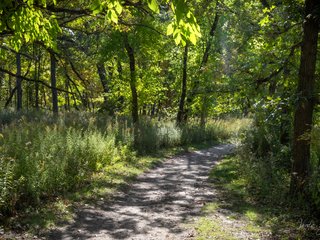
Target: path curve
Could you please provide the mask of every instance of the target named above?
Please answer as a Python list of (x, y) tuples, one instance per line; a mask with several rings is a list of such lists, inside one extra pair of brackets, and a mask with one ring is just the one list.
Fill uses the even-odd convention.
[(207, 181), (208, 175), (210, 170), (219, 158), (233, 151), (234, 146), (230, 144), (225, 144), (212, 147), (208, 149), (185, 154), (169, 158), (158, 167), (150, 170), (139, 176), (135, 182), (131, 184), (130, 190), (125, 193), (121, 193), (114, 198), (111, 202), (101, 202), (92, 206), (87, 206), (77, 210), (74, 221), (65, 226), (51, 231), (48, 237), (50, 239), (102, 239), (106, 240), (110, 239), (155, 240), (192, 239), (193, 233), (185, 227), (185, 224), (191, 221), (195, 216), (199, 215), (201, 208), (205, 202), (213, 201), (215, 193)]

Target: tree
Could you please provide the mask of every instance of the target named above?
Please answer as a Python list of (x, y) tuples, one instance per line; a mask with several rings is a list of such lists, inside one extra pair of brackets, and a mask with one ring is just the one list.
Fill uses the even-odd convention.
[(52, 110), (54, 114), (57, 114), (58, 112), (58, 94), (56, 86), (56, 60), (55, 56), (53, 52), (50, 52), (51, 71), (51, 80), (52, 98)]
[(130, 79), (131, 99), (131, 112), (132, 120), (134, 125), (138, 124), (139, 117), (138, 116), (138, 98), (136, 86), (136, 67), (134, 51), (133, 47), (130, 44), (128, 40), (128, 35), (126, 34), (124, 34), (124, 45), (128, 56), (130, 69)]
[(303, 39), (302, 43), (297, 94), (297, 101), (294, 116), (293, 144), (292, 149), (293, 162), (291, 176), (291, 181), (290, 190), (292, 195), (298, 195), (307, 193), (307, 189), (310, 175), (310, 149), (311, 133), (313, 122), (313, 113), (315, 101), (314, 89), (315, 87), (315, 71), (317, 55), (317, 47), (319, 27), (319, 23), (318, 18), (319, 18), (320, 2), (317, 0), (305, 0), (305, 16), (303, 30)]
[(181, 88), (181, 94), (179, 103), (179, 107), (177, 117), (177, 125), (181, 125), (183, 122), (185, 118), (185, 102), (187, 91), (187, 71), (188, 53), (188, 44), (186, 44), (184, 48), (183, 61), (183, 72)]
[(18, 53), (16, 55), (16, 67), (17, 69), (16, 76), (17, 74), (16, 79), (17, 99), (17, 111), (23, 110), (22, 109), (22, 80), (20, 76), (21, 76), (21, 55), (22, 54)]

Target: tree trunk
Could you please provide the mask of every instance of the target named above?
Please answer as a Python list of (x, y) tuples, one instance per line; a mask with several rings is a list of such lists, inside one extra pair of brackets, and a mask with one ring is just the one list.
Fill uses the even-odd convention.
[(125, 33), (124, 38), (124, 44), (128, 55), (130, 67), (130, 86), (132, 98), (131, 101), (131, 110), (133, 125), (133, 130), (134, 142), (133, 144), (136, 148), (138, 145), (138, 135), (139, 137), (138, 130), (139, 130), (138, 125), (139, 121), (138, 112), (138, 99), (136, 87), (136, 82), (135, 61), (134, 50), (130, 45), (128, 39), (128, 37)]
[(6, 93), (2, 92), (3, 87), (5, 84), (5, 76), (4, 72), (1, 72), (0, 75), (0, 102), (2, 102), (2, 98), (4, 99), (5, 94)]
[(209, 100), (206, 93), (205, 92), (202, 98), (202, 102), (200, 116), (200, 127), (204, 129), (206, 125), (207, 116), (208, 108), (208, 100)]
[[(190, 93), (187, 99), (187, 107), (185, 113), (185, 118), (187, 121), (188, 116), (190, 113), (190, 109), (198, 90), (200, 83), (199, 77), (200, 77), (204, 70), (207, 64), (209, 58), (209, 54), (212, 46), (212, 42), (215, 35), (218, 24), (220, 18), (220, 14), (218, 12), (218, 2), (215, 9), (216, 10), (216, 14), (210, 29), (209, 35), (209, 39), (207, 41), (205, 50), (202, 59), (201, 63), (199, 67), (198, 74), (196, 74), (197, 79), (193, 82), (193, 85)], [(207, 113), (201, 113), (201, 115), (205, 115)]]
[(16, 55), (16, 61), (17, 75), (16, 79), (17, 97), (17, 111), (23, 110), (22, 109), (22, 80), (20, 76), (21, 76), (21, 55), (22, 54), (18, 53)]
[(183, 72), (181, 90), (181, 94), (180, 98), (179, 107), (177, 115), (177, 125), (181, 125), (182, 124), (184, 120), (184, 116), (185, 112), (184, 111), (186, 94), (187, 90), (187, 70), (188, 52), (188, 45), (187, 43), (184, 50), (183, 61)]
[[(36, 80), (40, 80), (41, 64), (40, 48), (41, 47), (37, 45), (36, 63), (35, 66), (36, 76)], [(35, 109), (38, 110), (39, 110), (39, 92), (39, 82), (35, 82)]]
[(109, 85), (107, 77), (106, 69), (105, 68), (104, 63), (101, 62), (97, 64), (97, 71), (103, 88), (104, 94), (104, 101), (103, 108), (107, 108), (108, 103), (107, 94), (108, 93), (109, 93)]
[[(65, 94), (65, 109), (66, 111), (70, 111), (70, 99), (69, 94), (67, 91)], [(68, 77), (66, 77), (65, 80), (65, 88), (68, 92), (69, 90), (69, 88), (70, 86)]]
[(297, 93), (298, 98), (294, 116), (294, 131), (292, 152), (293, 160), (291, 179), (290, 191), (293, 196), (299, 195), (307, 193), (307, 189), (310, 173), (310, 144), (312, 124), (312, 120), (314, 105), (314, 97), (313, 90), (315, 86), (315, 69), (316, 63), (317, 45), (319, 26), (315, 16), (314, 15), (314, 11), (320, 7), (320, 3), (319, 0), (305, 0), (305, 17), (303, 33), (304, 33), (301, 51), (298, 86)]
[(54, 53), (50, 53), (51, 67), (51, 78), (52, 96), (52, 110), (54, 114), (57, 114), (58, 112), (58, 95), (56, 87), (56, 59), (54, 55)]
[(136, 87), (136, 80), (135, 63), (134, 50), (129, 44), (127, 35), (125, 35), (124, 38), (124, 44), (129, 58), (130, 68), (130, 84), (132, 99), (132, 119), (134, 124), (138, 123), (138, 99)]

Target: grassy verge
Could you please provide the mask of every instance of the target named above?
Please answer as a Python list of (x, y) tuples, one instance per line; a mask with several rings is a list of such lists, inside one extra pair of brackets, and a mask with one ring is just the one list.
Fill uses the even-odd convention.
[(236, 155), (228, 157), (217, 164), (210, 174), (210, 179), (214, 187), (217, 191), (217, 199), (203, 207), (203, 217), (198, 221), (196, 226), (197, 232), (197, 239), (201, 240), (208, 239), (320, 239), (320, 231), (319, 222), (315, 219), (311, 219), (307, 212), (303, 210), (291, 207), (287, 202), (257, 201), (247, 187), (248, 186), (245, 173), (241, 172), (241, 159)]

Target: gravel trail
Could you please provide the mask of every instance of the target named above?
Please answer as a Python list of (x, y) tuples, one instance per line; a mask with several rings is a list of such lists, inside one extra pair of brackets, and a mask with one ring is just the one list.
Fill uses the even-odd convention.
[(224, 155), (232, 152), (234, 146), (230, 144), (225, 144), (212, 147), (208, 149), (193, 152), (169, 158), (156, 168), (148, 171), (138, 177), (130, 186), (128, 191), (116, 195), (112, 201), (105, 202), (101, 201), (94, 205), (81, 207), (76, 211), (74, 220), (66, 225), (58, 228), (51, 231), (47, 237), (51, 239), (102, 239), (106, 240), (111, 239), (160, 240), (173, 240), (192, 239), (195, 231), (185, 226), (192, 222), (195, 217), (199, 215), (201, 208), (205, 203), (213, 200), (215, 196), (215, 192), (210, 185), (207, 180), (209, 172), (218, 159)]

